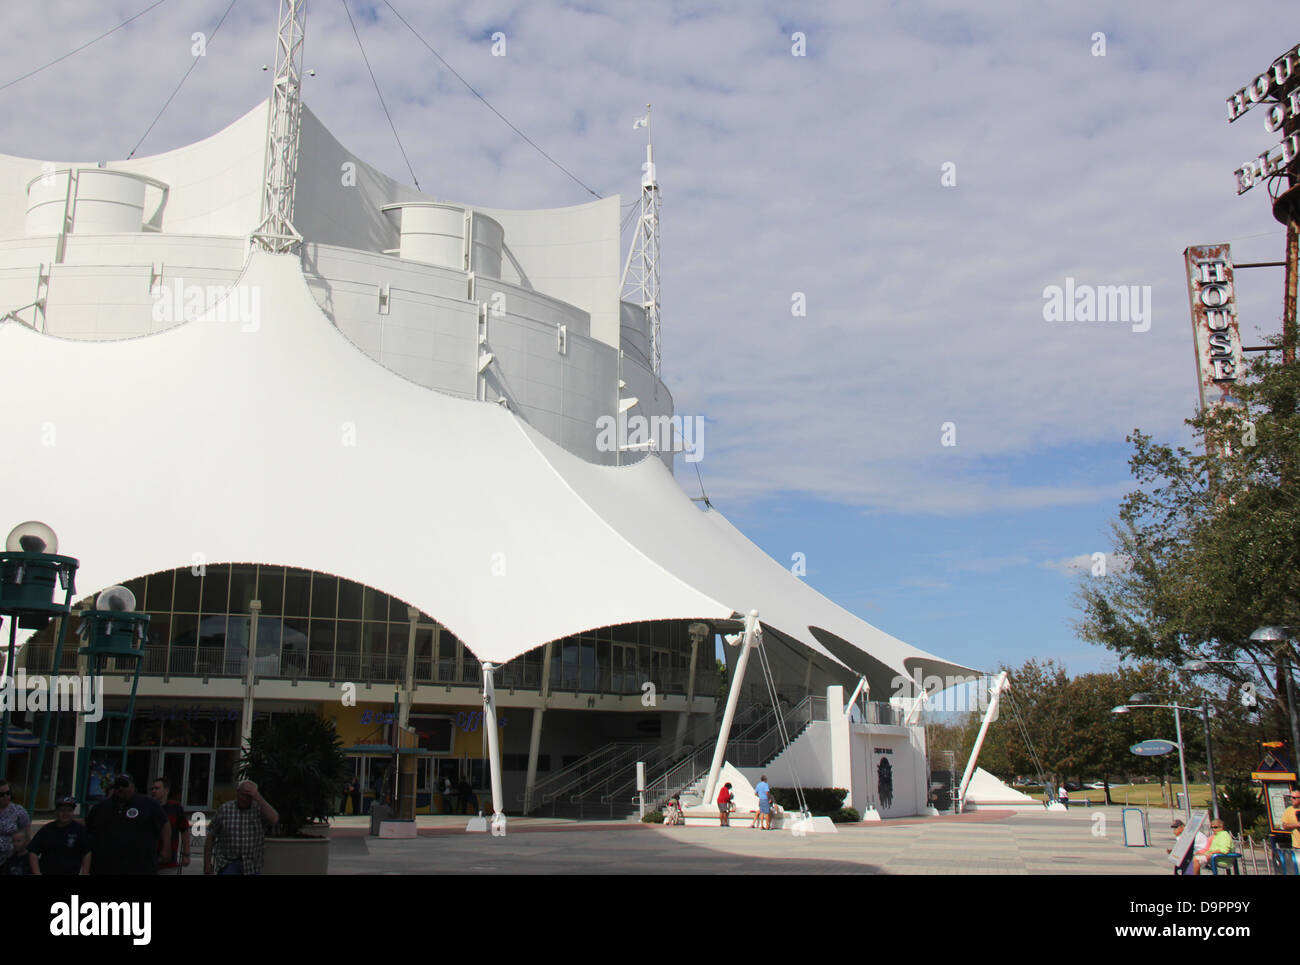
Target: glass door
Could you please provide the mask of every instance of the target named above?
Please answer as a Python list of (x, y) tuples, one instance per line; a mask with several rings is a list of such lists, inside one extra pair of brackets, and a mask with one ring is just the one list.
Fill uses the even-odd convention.
[(179, 801), (186, 810), (195, 810), (211, 808), (214, 752), (209, 750), (188, 750), (184, 751), (165, 751), (162, 756), (162, 773), (171, 786), (171, 796)]
[(180, 800), (184, 797), (185, 781), (185, 769), (187, 752), (181, 751), (167, 751), (162, 754), (162, 775), (167, 781), (169, 785), (169, 797), (176, 800)]
[(185, 791), (182, 805), (188, 810), (205, 809), (211, 806), (214, 751), (208, 751), (187, 751), (187, 770), (184, 787)]

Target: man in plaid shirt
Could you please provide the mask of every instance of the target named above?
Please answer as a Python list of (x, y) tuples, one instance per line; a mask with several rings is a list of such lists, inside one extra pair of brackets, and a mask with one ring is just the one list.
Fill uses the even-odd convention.
[(222, 805), (209, 825), (205, 842), (204, 875), (260, 875), (263, 869), (265, 834), (266, 829), (278, 823), (279, 817), (275, 809), (261, 797), (256, 784), (251, 781), (242, 781), (237, 788), (237, 799)]

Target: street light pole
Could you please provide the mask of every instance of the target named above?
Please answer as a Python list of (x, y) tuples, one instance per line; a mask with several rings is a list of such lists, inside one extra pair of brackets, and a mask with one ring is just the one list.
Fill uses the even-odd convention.
[(1207, 760), (1207, 773), (1210, 786), (1210, 796), (1213, 820), (1219, 820), (1219, 811), (1217, 799), (1217, 791), (1214, 770), (1212, 760), (1211, 734), (1209, 716), (1208, 692), (1203, 689), (1202, 715), (1205, 729), (1206, 756)]
[(1184, 743), (1181, 728), (1179, 707), (1175, 703), (1173, 707), (1175, 716), (1176, 736), (1179, 751), (1180, 773), (1183, 790), (1184, 808), (1186, 818), (1190, 821), (1190, 796), (1188, 786), (1185, 763)]

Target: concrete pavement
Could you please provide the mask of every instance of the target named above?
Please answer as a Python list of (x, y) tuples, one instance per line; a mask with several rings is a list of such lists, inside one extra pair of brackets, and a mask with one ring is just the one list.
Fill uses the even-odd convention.
[(623, 822), (603, 824), (538, 818), (512, 818), (506, 837), (464, 833), (465, 818), (423, 817), (418, 820), (419, 837), (402, 841), (366, 837), (366, 819), (340, 818), (331, 831), (330, 874), (885, 874), (1170, 875), (1165, 850), (1172, 842), (1168, 811), (1150, 811), (1151, 847), (1125, 848), (1119, 808), (1076, 809), (1066, 812), (991, 810), (950, 817), (899, 820), (867, 825), (840, 825), (838, 833), (795, 837), (788, 832), (763, 832), (746, 828), (666, 827)]

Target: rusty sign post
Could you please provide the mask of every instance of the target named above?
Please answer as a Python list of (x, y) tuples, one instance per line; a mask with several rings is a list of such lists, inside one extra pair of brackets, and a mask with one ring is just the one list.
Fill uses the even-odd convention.
[[(1227, 98), (1229, 123), (1234, 122), (1257, 106), (1264, 108), (1264, 127), (1271, 134), (1282, 133), (1282, 140), (1236, 170), (1237, 194), (1241, 195), (1263, 181), (1269, 182), (1274, 218), (1287, 227), (1282, 342), (1284, 364), (1294, 363), (1297, 343), (1296, 289), (1300, 268), (1300, 190), (1297, 186), (1300, 158), (1300, 45), (1288, 50), (1248, 84)], [(1282, 182), (1285, 178), (1285, 190), (1275, 190)]]

